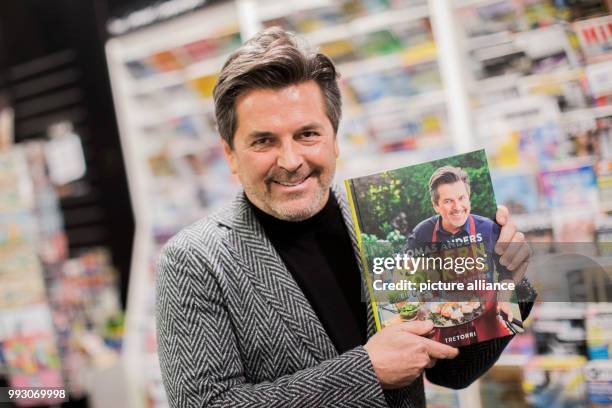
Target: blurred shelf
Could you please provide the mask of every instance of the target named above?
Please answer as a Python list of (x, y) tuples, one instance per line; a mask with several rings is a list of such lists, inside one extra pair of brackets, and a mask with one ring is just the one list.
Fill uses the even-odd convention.
[(184, 72), (178, 70), (169, 72), (154, 74), (142, 79), (134, 80), (131, 86), (133, 95), (142, 95), (154, 92), (161, 89), (179, 85), (185, 82)]
[(524, 214), (513, 214), (512, 217), (519, 230), (523, 231), (530, 231), (540, 229), (552, 228), (553, 223), (551, 214), (548, 212), (534, 212), (536, 213)]
[(416, 49), (408, 49), (390, 54), (371, 57), (349, 62), (343, 63), (337, 65), (337, 71), (341, 74), (342, 78), (350, 78), (355, 76), (368, 74), (401, 67), (409, 67), (438, 61), (437, 60), (437, 49), (433, 43), (427, 43)]
[[(572, 59), (570, 54), (574, 53), (567, 38), (567, 25), (562, 23), (557, 23), (543, 27), (539, 27), (517, 32), (513, 32), (506, 30), (493, 33), (475, 36), (466, 39), (466, 51), (471, 52), (473, 56), (481, 61), (499, 58), (505, 56), (524, 52), (527, 55), (533, 57), (542, 54), (552, 55), (555, 52), (566, 52), (566, 53), (573, 63), (577, 63), (577, 59)], [(565, 37), (565, 41), (559, 41)]]
[(573, 110), (567, 111), (562, 113), (563, 121), (570, 121), (581, 118), (587, 117), (591, 117), (594, 119), (604, 118), (605, 117), (612, 116), (612, 105), (604, 105), (606, 106), (601, 106), (582, 109)]
[(519, 78), (520, 85), (533, 86), (541, 86), (550, 83), (566, 82), (574, 80), (579, 80), (584, 74), (584, 69), (581, 67), (575, 68), (566, 67), (546, 73), (537, 73), (521, 76)]
[(189, 65), (185, 68), (186, 77), (189, 79), (194, 79), (200, 77), (206, 76), (215, 75), (220, 72), (225, 62), (231, 54), (231, 52), (200, 61)]
[(286, 0), (282, 2), (260, 1), (257, 5), (257, 18), (261, 21), (267, 21), (283, 17), (292, 14), (306, 11), (318, 8), (338, 5), (334, 0), (310, 0), (306, 2), (298, 2), (294, 0)]
[(135, 96), (148, 94), (162, 89), (177, 86), (196, 78), (213, 75), (219, 72), (227, 59), (231, 53), (228, 53), (216, 56), (188, 65), (183, 69), (169, 72), (153, 74), (145, 78), (134, 81), (132, 85), (132, 92)]
[(578, 79), (583, 75), (583, 68), (569, 68), (565, 67), (561, 69), (545, 73), (538, 73), (526, 75), (522, 75), (518, 73), (511, 73), (477, 80), (472, 84), (473, 92), (485, 92), (508, 88), (533, 85), (540, 85)]
[(600, 55), (595, 56), (587, 57), (587, 65), (597, 64), (600, 63), (605, 62), (612, 61), (612, 53), (608, 54)]
[(482, 7), (502, 2), (506, 2), (508, 0), (455, 0), (454, 2), (454, 6), (455, 8), (478, 7)]
[(157, 110), (146, 109), (148, 115), (139, 117), (138, 123), (140, 128), (148, 128), (158, 126), (168, 122), (182, 117), (212, 113), (214, 110), (214, 106), (210, 100), (206, 104), (207, 100), (199, 100), (189, 104), (183, 104), (174, 106), (170, 105), (166, 108)]
[(371, 14), (363, 17), (359, 17), (347, 23), (324, 28), (308, 33), (303, 35), (309, 43), (313, 45), (335, 41), (348, 38), (357, 35), (388, 29), (395, 25), (406, 23), (424, 18), (429, 17), (429, 7), (425, 5), (397, 10), (388, 10), (383, 12)]
[(506, 31), (495, 32), (497, 33), (486, 34), (468, 38), (467, 40), (466, 51), (472, 51), (481, 48), (491, 47), (500, 45), (506, 43), (510, 43), (514, 40), (514, 36), (512, 32), (504, 30)]
[(502, 354), (498, 360), (494, 365), (500, 367), (520, 367), (525, 366), (528, 362), (531, 357), (526, 355), (520, 354)]
[(436, 105), (442, 105), (446, 102), (445, 97), (445, 93), (442, 89), (435, 91), (431, 91), (411, 96), (401, 97), (385, 97), (375, 101), (354, 105), (347, 105), (347, 112), (354, 114), (369, 114), (394, 109), (403, 108), (408, 109), (412, 112), (420, 111)]

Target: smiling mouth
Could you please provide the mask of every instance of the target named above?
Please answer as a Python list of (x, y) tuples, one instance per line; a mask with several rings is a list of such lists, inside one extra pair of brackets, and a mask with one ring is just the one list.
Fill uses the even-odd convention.
[(310, 176), (309, 174), (308, 176), (307, 176), (301, 180), (296, 182), (291, 182), (274, 180), (271, 182), (287, 187), (295, 187), (300, 185), (306, 181)]

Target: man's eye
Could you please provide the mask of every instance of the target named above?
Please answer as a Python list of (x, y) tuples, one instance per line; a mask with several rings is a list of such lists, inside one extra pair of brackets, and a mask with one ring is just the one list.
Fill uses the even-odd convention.
[(306, 138), (314, 137), (319, 135), (319, 133), (315, 131), (304, 131), (303, 133), (302, 131), (302, 136)]
[(270, 138), (259, 138), (253, 142), (252, 145), (255, 146), (260, 146), (268, 144), (272, 141), (271, 140)]

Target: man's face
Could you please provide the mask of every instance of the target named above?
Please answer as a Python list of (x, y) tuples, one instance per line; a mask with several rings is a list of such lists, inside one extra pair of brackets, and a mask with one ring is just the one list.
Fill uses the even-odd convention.
[(471, 211), (469, 195), (465, 183), (461, 181), (438, 185), (437, 190), (439, 195), (438, 202), (433, 204), (435, 211), (442, 217), (443, 225), (446, 229), (452, 229), (453, 233), (464, 225)]
[(333, 128), (326, 114), (323, 96), (318, 84), (313, 81), (309, 81), (277, 90), (269, 89), (256, 89), (239, 96), (236, 103), (238, 125), (235, 133), (233, 149), (223, 140), (224, 153), (232, 172), (238, 176), (247, 196), (251, 202), (263, 211), (279, 219), (297, 221), (309, 218), (321, 210), (327, 201), (335, 170), (338, 147)]

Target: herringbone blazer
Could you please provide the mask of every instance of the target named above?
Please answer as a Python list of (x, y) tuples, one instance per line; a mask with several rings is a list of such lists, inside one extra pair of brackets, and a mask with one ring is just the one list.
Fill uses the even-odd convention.
[[(240, 193), (231, 206), (184, 229), (169, 241), (162, 250), (157, 271), (156, 315), (158, 351), (164, 385), (172, 407), (421, 407), (425, 406), (423, 378), (400, 390), (382, 391), (367, 353), (361, 346), (339, 355), (308, 301), (265, 234), (244, 196)], [(434, 383), (455, 388), (466, 387), (494, 363), (510, 338), (507, 337), (463, 348), (455, 360), (441, 360), (425, 374)], [(332, 190), (338, 201), (354, 247), (359, 267), (361, 263), (349, 208), (341, 190), (335, 185)], [(369, 337), (376, 332), (371, 306), (368, 306)]]

